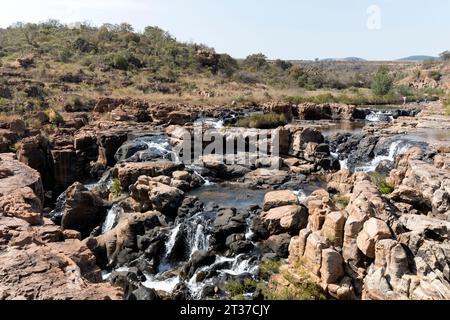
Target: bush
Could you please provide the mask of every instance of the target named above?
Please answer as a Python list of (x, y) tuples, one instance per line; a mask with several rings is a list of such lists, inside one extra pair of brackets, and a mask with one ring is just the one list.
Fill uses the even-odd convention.
[(55, 126), (59, 126), (60, 124), (64, 124), (65, 121), (64, 120), (62, 116), (55, 110), (51, 108), (50, 108), (45, 111), (50, 123)]
[(398, 93), (402, 96), (407, 97), (413, 96), (413, 92), (411, 88), (407, 86), (403, 85), (402, 85), (397, 88)]
[(117, 54), (113, 56), (111, 66), (114, 68), (125, 71), (129, 69), (129, 64), (127, 58), (122, 54)]
[(442, 74), (440, 72), (436, 71), (430, 71), (429, 73), (429, 77), (436, 81), (440, 81), (442, 77)]
[(394, 188), (392, 184), (388, 183), (384, 177), (379, 173), (377, 172), (375, 172), (371, 174), (372, 182), (373, 182), (381, 193), (387, 195), (387, 194), (391, 194), (394, 190)]
[(333, 199), (337, 207), (342, 210), (346, 208), (348, 206), (350, 199), (348, 196), (342, 195), (336, 195)]
[(389, 70), (385, 67), (381, 67), (378, 71), (373, 80), (372, 85), (372, 90), (375, 95), (380, 96), (385, 96), (391, 92), (393, 85), (393, 79), (388, 75)]
[(270, 113), (266, 114), (256, 114), (240, 119), (237, 124), (238, 127), (242, 127), (262, 129), (269, 129), (276, 128), (280, 126), (284, 126), (288, 123), (284, 114)]
[(233, 280), (229, 281), (225, 284), (224, 289), (228, 292), (229, 292), (232, 297), (239, 296), (241, 296), (248, 292), (256, 289), (257, 285), (256, 281), (251, 278), (245, 278), (242, 282), (240, 281)]
[(281, 261), (268, 260), (261, 262), (259, 269), (259, 276), (263, 279), (268, 280), (270, 277), (272, 275), (279, 272), (280, 264), (281, 266)]
[(122, 190), (122, 188), (120, 180), (118, 178), (114, 178), (112, 181), (111, 187), (110, 189), (111, 193), (115, 196), (119, 196), (121, 194)]

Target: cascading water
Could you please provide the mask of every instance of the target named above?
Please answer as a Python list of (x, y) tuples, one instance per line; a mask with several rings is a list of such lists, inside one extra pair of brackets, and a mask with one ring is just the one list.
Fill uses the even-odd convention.
[(116, 223), (119, 216), (123, 213), (123, 209), (118, 205), (114, 204), (112, 208), (108, 211), (106, 218), (102, 226), (102, 234), (103, 234), (111, 230), (112, 230)]
[(372, 111), (366, 116), (366, 120), (370, 122), (389, 122), (393, 121), (394, 117), (393, 119), (392, 113), (384, 111)]
[(380, 163), (384, 161), (394, 162), (397, 157), (407, 152), (413, 145), (411, 142), (403, 140), (398, 140), (391, 142), (387, 155), (377, 155), (369, 164), (361, 166), (355, 167), (354, 172), (371, 172), (375, 171)]

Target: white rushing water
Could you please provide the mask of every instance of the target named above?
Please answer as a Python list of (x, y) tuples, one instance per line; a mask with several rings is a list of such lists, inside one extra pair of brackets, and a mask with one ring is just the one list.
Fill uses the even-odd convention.
[(406, 141), (400, 140), (396, 140), (391, 143), (388, 151), (388, 155), (379, 155), (374, 158), (369, 164), (361, 166), (355, 167), (355, 172), (374, 172), (380, 163), (384, 161), (389, 161), (391, 162), (395, 161), (396, 157), (405, 153), (412, 147), (412, 144)]
[(180, 281), (181, 280), (179, 276), (173, 277), (166, 279), (158, 279), (154, 277), (150, 276), (147, 276), (147, 280), (141, 284), (149, 289), (153, 289), (159, 291), (168, 292), (172, 292)]
[(200, 172), (202, 168), (196, 165), (191, 165), (187, 166), (187, 168), (192, 170), (194, 174), (202, 180), (204, 184), (204, 186), (209, 186), (214, 185), (214, 183), (210, 181), (205, 177), (203, 177), (200, 173)]
[(111, 230), (112, 230), (116, 223), (119, 216), (119, 215), (123, 213), (123, 209), (118, 205), (114, 204), (110, 210), (108, 212), (105, 220), (102, 226), (102, 234), (103, 234)]
[(392, 116), (389, 112), (377, 111), (371, 111), (371, 113), (366, 116), (366, 120), (370, 122), (388, 122), (393, 121), (394, 118)]

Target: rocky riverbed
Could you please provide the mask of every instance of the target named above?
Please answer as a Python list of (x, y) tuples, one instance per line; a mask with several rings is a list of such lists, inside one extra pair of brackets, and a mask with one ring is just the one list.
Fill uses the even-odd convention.
[[(294, 296), (302, 279), (314, 283), (319, 296), (335, 299), (450, 299), (450, 133), (450, 118), (441, 112), (440, 102), (383, 108), (365, 108), (336, 104), (321, 105), (273, 103), (258, 107), (228, 108), (176, 105), (152, 105), (142, 101), (104, 98), (90, 111), (72, 110), (72, 121), (48, 135), (28, 128), (18, 121), (3, 125), (0, 132), (3, 151), (9, 151), (14, 144), (16, 153), (0, 153), (0, 299), (228, 299), (233, 298), (252, 299), (277, 298), (266, 293), (289, 292)], [(185, 141), (185, 134), (197, 131), (200, 123), (201, 133), (211, 128), (217, 142), (243, 141), (242, 148), (230, 148), (225, 154), (215, 153), (196, 158), (194, 163), (181, 163), (174, 153)], [(238, 119), (256, 112), (282, 113), (291, 123), (274, 129), (252, 129), (235, 127)], [(278, 152), (260, 157), (262, 142), (268, 147), (277, 146)], [(274, 264), (281, 270), (267, 273), (267, 266)], [(208, 148), (208, 144), (200, 144), (201, 152)]]

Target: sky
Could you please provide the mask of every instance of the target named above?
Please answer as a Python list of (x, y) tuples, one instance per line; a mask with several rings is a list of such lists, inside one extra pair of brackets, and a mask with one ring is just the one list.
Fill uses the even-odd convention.
[(388, 60), (414, 55), (437, 55), (441, 52), (450, 48), (450, 1), (442, 0), (227, 0), (38, 0), (1, 1), (0, 9), (0, 27), (6, 27), (15, 22), (39, 22), (54, 18), (65, 23), (88, 21), (94, 24), (127, 22), (133, 25), (136, 31), (142, 31), (145, 26), (157, 26), (168, 31), (180, 41), (202, 43), (215, 48), (218, 53), (228, 53), (237, 58), (243, 58), (250, 54), (260, 52), (272, 59), (301, 59), (357, 57), (373, 60)]

